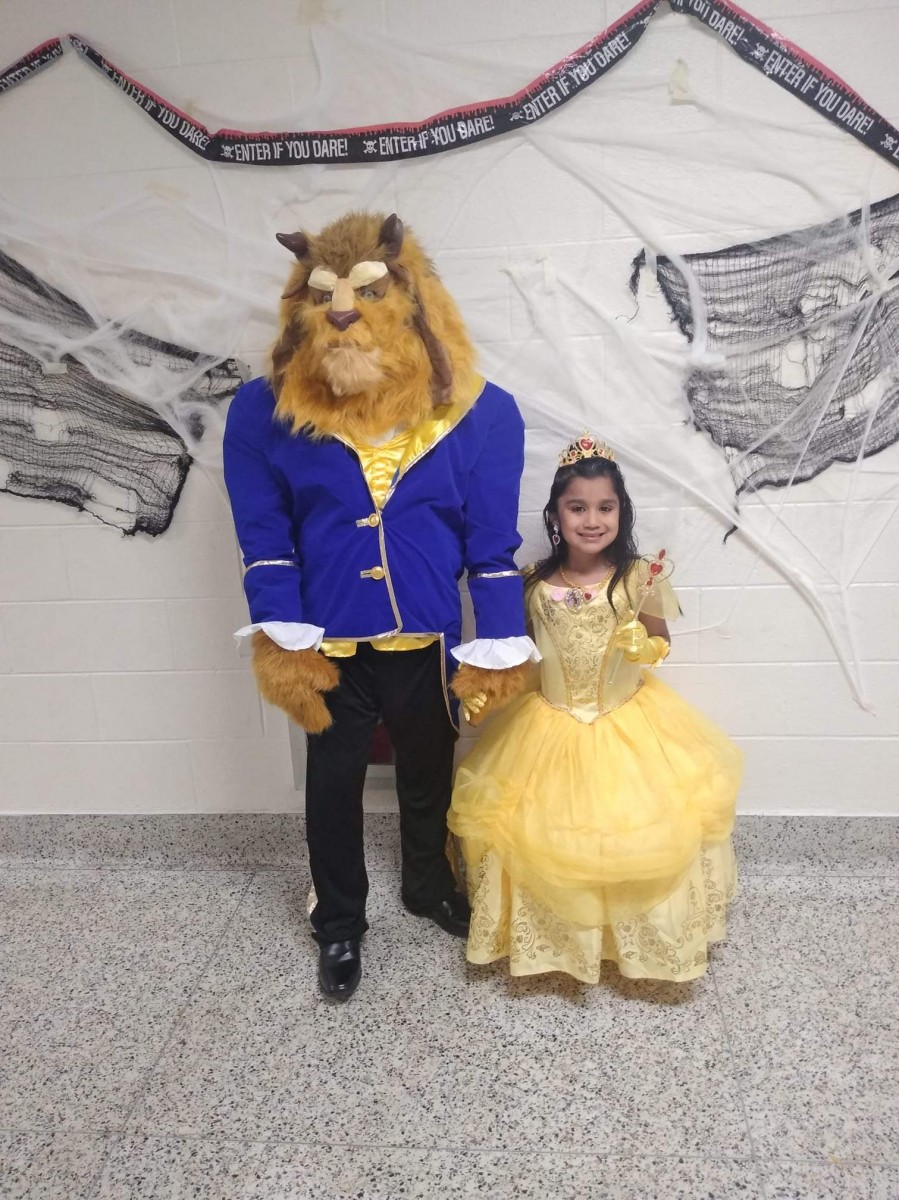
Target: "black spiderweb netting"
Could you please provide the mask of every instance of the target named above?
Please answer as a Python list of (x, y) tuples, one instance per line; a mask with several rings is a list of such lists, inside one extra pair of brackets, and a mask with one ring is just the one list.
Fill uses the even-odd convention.
[[(689, 375), (685, 388), (695, 424), (723, 448), (739, 492), (767, 485), (781, 487), (811, 479), (835, 462), (851, 462), (876, 453), (899, 438), (899, 195), (827, 224), (713, 252), (684, 255), (691, 278), (667, 256), (655, 261), (659, 285), (678, 326), (691, 342), (703, 336), (706, 364)], [(645, 254), (634, 263), (634, 290)]]
[[(202, 438), (206, 413), (232, 394), (241, 381), (237, 363), (230, 359), (222, 362), (192, 350), (111, 324), (104, 327), (76, 302), (37, 277), (12, 258), (0, 252), (0, 491), (69, 504), (129, 533), (143, 532), (155, 536), (167, 530), (193, 459), (177, 429), (181, 427), (192, 444)], [(102, 379), (104, 368), (118, 367), (111, 357), (126, 358), (130, 375), (165, 380), (165, 391), (177, 398), (167, 420), (149, 405)], [(39, 331), (49, 328), (57, 331), (70, 351), (48, 361)], [(77, 355), (80, 346), (91, 369)]]

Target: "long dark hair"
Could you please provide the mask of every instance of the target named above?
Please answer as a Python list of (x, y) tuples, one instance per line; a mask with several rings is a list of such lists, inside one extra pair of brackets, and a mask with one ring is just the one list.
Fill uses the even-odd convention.
[(543, 522), (550, 544), (550, 556), (539, 561), (527, 581), (529, 586), (548, 578), (568, 562), (568, 547), (561, 535), (558, 547), (552, 543), (553, 526), (558, 523), (558, 511), (559, 501), (574, 478), (592, 479), (606, 477), (610, 479), (619, 502), (619, 528), (616, 539), (603, 551), (614, 567), (607, 591), (608, 599), (614, 610), (613, 590), (639, 555), (634, 533), (635, 509), (626, 489), (623, 476), (617, 464), (605, 458), (591, 457), (558, 469), (554, 477), (549, 498), (543, 512)]

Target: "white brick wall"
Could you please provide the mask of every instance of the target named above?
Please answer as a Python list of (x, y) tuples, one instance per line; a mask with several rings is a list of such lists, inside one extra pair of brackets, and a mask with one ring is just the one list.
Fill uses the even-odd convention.
[[(641, 79), (662, 86), (680, 57), (697, 92), (733, 109), (820, 133), (813, 156), (800, 134), (773, 133), (838, 207), (855, 207), (861, 183), (876, 198), (898, 190), (899, 176), (744, 65), (695, 23), (662, 9), (629, 60), (565, 110), (564, 129), (582, 178), (562, 177), (547, 158), (556, 117), (538, 127), (532, 143), (498, 141), (437, 160), (380, 168), (212, 171), (168, 138), (73, 55), (0, 99), (0, 197), (46, 220), (85, 217), (149, 195), (186, 203), (269, 244), (273, 228), (321, 223), (356, 202), (398, 208), (430, 249), (462, 307), (497, 382), (524, 370), (551, 396), (559, 370), (533, 336), (533, 320), (506, 268), (543, 280), (545, 269), (577, 289), (603, 278), (609, 302), (631, 312), (624, 267), (641, 245), (619, 200), (625, 183), (658, 197), (653, 227), (685, 252), (821, 217), (810, 194), (764, 173), (736, 175), (727, 149), (703, 170), (704, 217), (691, 207), (695, 170), (684, 155), (720, 125), (720, 117), (625, 86)], [(194, 468), (170, 530), (158, 539), (128, 538), (62, 506), (0, 495), (0, 811), (282, 811), (297, 808), (286, 720), (258, 701), (246, 660), (236, 656), (230, 632), (245, 620), (236, 548), (219, 480)], [(764, 561), (749, 575), (754, 556), (738, 536), (722, 545), (722, 526), (689, 505), (676, 518), (697, 549), (678, 576), (685, 615), (666, 677), (731, 732), (747, 752), (746, 812), (896, 813), (895, 778), (899, 769), (899, 534), (883, 481), (899, 471), (899, 453), (879, 455), (877, 488), (860, 480), (851, 545), (857, 576), (850, 596), (858, 653), (876, 716), (854, 704), (830, 643), (800, 596)], [(211, 125), (265, 128), (350, 122), (357, 103), (378, 104), (383, 119), (424, 117), (436, 107), (407, 107), (402, 80), (385, 89), (375, 55), (353, 90), (319, 84), (313, 51), (342, 32), (428, 46), (424, 71), (447, 76), (427, 94), (451, 102), (482, 98), (465, 92), (471, 56), (496, 64), (496, 95), (513, 89), (619, 16), (627, 0), (578, 0), (564, 5), (390, 0), (262, 0), (251, 6), (231, 0), (114, 4), (101, 0), (6, 0), (3, 59), (9, 61), (54, 34), (77, 31), (122, 67)], [(747, 0), (747, 6), (842, 75), (896, 123), (899, 118), (897, 5), (855, 0)], [(557, 311), (579, 369), (601, 399), (634, 389), (620, 341), (562, 287)], [(818, 539), (841, 518), (842, 483), (826, 473), (790, 496), (791, 518)], [(531, 430), (522, 519), (532, 544), (558, 438)], [(662, 493), (640, 495), (641, 528), (649, 542), (671, 520)], [(247, 331), (243, 353), (257, 363), (270, 333), (263, 321)]]

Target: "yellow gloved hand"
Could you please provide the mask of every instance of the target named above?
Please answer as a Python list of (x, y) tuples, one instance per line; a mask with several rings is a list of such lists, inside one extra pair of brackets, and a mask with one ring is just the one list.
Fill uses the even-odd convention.
[(667, 640), (658, 634), (647, 638), (647, 642), (639, 662), (651, 668), (655, 667), (666, 658), (670, 652), (670, 646)]
[(461, 664), (450, 683), (450, 690), (461, 702), (463, 719), (476, 726), (484, 717), (506, 705), (524, 690), (530, 673), (530, 664), (525, 662), (515, 666), (495, 669), (477, 667), (470, 664)]
[(481, 692), (474, 695), (462, 701), (461, 706), (463, 717), (466, 722), (476, 726), (487, 703), (487, 697), (485, 693)]
[(648, 639), (647, 631), (644, 625), (632, 615), (629, 620), (617, 626), (613, 638), (613, 645), (620, 649), (626, 660), (632, 662), (639, 662)]
[(653, 667), (666, 658), (670, 649), (667, 641), (661, 636), (649, 636), (643, 623), (633, 617), (628, 621), (618, 626), (614, 635), (614, 644), (621, 649), (624, 658), (628, 661)]

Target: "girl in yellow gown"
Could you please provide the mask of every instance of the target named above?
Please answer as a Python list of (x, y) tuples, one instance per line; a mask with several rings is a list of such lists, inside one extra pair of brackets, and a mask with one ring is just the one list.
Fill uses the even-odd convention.
[(458, 770), (449, 818), (450, 830), (461, 839), (472, 907), (467, 959), (481, 964), (507, 957), (513, 976), (561, 970), (585, 982), (597, 982), (604, 958), (629, 978), (687, 981), (706, 972), (709, 944), (724, 937), (726, 906), (735, 891), (735, 867), (730, 838), (742, 769), (741, 754), (722, 732), (650, 672), (668, 652), (667, 621), (679, 615), (664, 552), (649, 562), (638, 557), (633, 536), (634, 511), (611, 450), (586, 433), (563, 453), (543, 517), (553, 546), (550, 556), (526, 572), (526, 600), (532, 633), (542, 655), (538, 687), (515, 700), (495, 718)]

